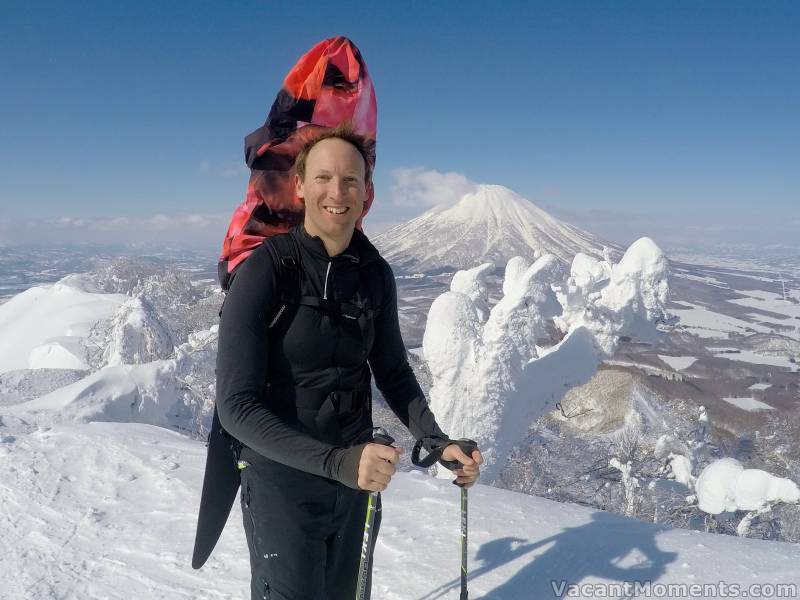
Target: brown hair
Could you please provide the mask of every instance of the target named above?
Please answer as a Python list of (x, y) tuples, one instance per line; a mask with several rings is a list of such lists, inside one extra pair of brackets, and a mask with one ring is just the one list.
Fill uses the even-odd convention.
[(326, 130), (307, 141), (299, 150), (294, 163), (295, 171), (301, 180), (305, 180), (306, 159), (311, 149), (322, 140), (333, 138), (337, 138), (349, 143), (356, 148), (364, 160), (365, 170), (365, 182), (370, 182), (372, 174), (372, 170), (375, 160), (375, 141), (357, 133), (350, 122), (345, 122), (333, 128)]

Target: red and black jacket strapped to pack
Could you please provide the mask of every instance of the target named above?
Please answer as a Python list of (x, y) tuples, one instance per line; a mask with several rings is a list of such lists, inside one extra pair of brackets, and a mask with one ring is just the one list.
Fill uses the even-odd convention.
[[(356, 132), (375, 142), (376, 136), (377, 108), (374, 87), (360, 52), (350, 39), (339, 36), (318, 43), (306, 53), (288, 73), (264, 125), (245, 138), (245, 158), (251, 172), (245, 200), (234, 212), (225, 237), (218, 267), (219, 277), (223, 289), (228, 290), (232, 272), (268, 237), (285, 232), (304, 220), (303, 204), (295, 195), (292, 177), (294, 173), (293, 164), (299, 149), (311, 138), (323, 131), (349, 121)], [(369, 184), (364, 212), (355, 226), (360, 230), (363, 217), (368, 212), (374, 198), (374, 188)], [(369, 165), (374, 168), (374, 156)]]

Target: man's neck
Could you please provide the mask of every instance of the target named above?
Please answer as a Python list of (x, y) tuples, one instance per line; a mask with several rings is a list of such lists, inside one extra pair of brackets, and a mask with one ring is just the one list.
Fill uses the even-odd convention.
[(338, 255), (345, 251), (350, 244), (353, 235), (352, 231), (348, 239), (338, 239), (330, 237), (310, 229), (304, 224), (303, 226), (307, 234), (312, 237), (317, 237), (322, 241), (327, 253), (330, 258)]
[(336, 256), (342, 253), (349, 246), (349, 241), (344, 242), (336, 240), (328, 239), (323, 236), (319, 236), (322, 240), (327, 252), (330, 257)]

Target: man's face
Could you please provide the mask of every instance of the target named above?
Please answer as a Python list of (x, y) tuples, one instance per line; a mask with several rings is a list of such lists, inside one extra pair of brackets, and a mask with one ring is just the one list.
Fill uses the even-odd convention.
[(305, 179), (296, 178), (296, 192), (298, 197), (303, 199), (305, 206), (305, 228), (310, 235), (339, 240), (347, 240), (351, 237), (357, 221), (362, 214), (366, 198), (365, 165), (363, 158), (359, 152), (352, 144), (338, 138), (328, 138), (314, 145), (306, 157)]

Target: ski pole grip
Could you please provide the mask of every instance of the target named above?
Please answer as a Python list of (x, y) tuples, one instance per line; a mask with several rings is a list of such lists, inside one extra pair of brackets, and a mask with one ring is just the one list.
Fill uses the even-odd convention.
[(373, 436), (372, 442), (378, 444), (382, 445), (389, 446), (393, 445), (395, 441), (391, 436), (384, 432), (376, 432)]
[(460, 439), (455, 441), (461, 451), (469, 457), (472, 458), (472, 452), (478, 448), (478, 444), (473, 440), (465, 438)]
[[(472, 452), (478, 448), (478, 444), (474, 441), (466, 438), (458, 439), (453, 441), (458, 445), (460, 450), (469, 457), (472, 458)], [(465, 484), (461, 483), (457, 483), (453, 482), (465, 492), (466, 492)], [(457, 464), (456, 468), (465, 466), (458, 461), (453, 461)]]

